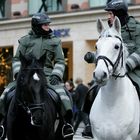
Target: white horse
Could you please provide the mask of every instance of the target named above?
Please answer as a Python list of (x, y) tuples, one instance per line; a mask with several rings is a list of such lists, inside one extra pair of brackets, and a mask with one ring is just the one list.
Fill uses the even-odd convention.
[(93, 75), (95, 82), (101, 86), (97, 96), (92, 106), (90, 113), (90, 118), (93, 136), (94, 136), (94, 140), (135, 140), (138, 134), (139, 128), (140, 117), (139, 104), (139, 100), (137, 94), (137, 92), (130, 79), (127, 77), (125, 68), (126, 58), (128, 54), (126, 47), (122, 40), (121, 33), (121, 27), (119, 19), (116, 16), (113, 25), (111, 28), (105, 29), (102, 20), (99, 19), (97, 22), (97, 27), (99, 34), (100, 32), (100, 37), (96, 44), (97, 51), (96, 49), (96, 67)]

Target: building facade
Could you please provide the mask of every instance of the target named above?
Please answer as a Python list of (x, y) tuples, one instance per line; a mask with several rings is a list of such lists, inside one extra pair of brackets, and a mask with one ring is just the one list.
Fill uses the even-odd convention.
[[(103, 19), (106, 23), (107, 15), (104, 9), (106, 2), (105, 0), (46, 0), (1, 0), (0, 7), (0, 67), (0, 88), (2, 92), (4, 86), (8, 84), (13, 78), (12, 75), (11, 62), (12, 58), (15, 53), (18, 46), (18, 39), (23, 36), (27, 34), (31, 27), (30, 23), (32, 14), (40, 11), (46, 11), (52, 20), (51, 27), (54, 31), (56, 35), (60, 37), (62, 41), (62, 45), (65, 57), (66, 67), (65, 75), (63, 80), (73, 79), (74, 81), (77, 77), (81, 77), (85, 83), (89, 82), (92, 78), (94, 68), (94, 64), (87, 64), (84, 60), (84, 56), (86, 52), (90, 51), (94, 51), (94, 44), (98, 38), (98, 34), (96, 28), (96, 20), (99, 18)], [(140, 0), (128, 0), (129, 8), (129, 15), (136, 17), (140, 22)]]

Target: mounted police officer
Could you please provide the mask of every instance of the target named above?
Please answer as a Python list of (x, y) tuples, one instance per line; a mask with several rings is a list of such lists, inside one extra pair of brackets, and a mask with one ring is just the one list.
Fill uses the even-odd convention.
[[(16, 79), (16, 77), (19, 71), (20, 67), (21, 64), (19, 60), (19, 56), (20, 52), (24, 55), (24, 54), (33, 53), (34, 57), (35, 55), (38, 60), (43, 54), (46, 54), (46, 60), (44, 68), (44, 70), (48, 83), (47, 83), (50, 88), (54, 89), (59, 96), (62, 103), (61, 109), (60, 113), (63, 118), (65, 123), (62, 132), (63, 130), (64, 137), (70, 136), (73, 135), (73, 128), (71, 124), (72, 114), (72, 105), (70, 101), (70, 99), (66, 93), (62, 84), (62, 81), (65, 68), (65, 63), (63, 51), (62, 52), (61, 40), (55, 36), (53, 32), (50, 28), (51, 19), (49, 17), (46, 13), (37, 13), (32, 16), (31, 24), (32, 30), (25, 36), (20, 39), (19, 40), (19, 45), (16, 53), (13, 59), (13, 64), (12, 62), (13, 69), (13, 73)], [(16, 80), (8, 85), (1, 97), (1, 101), (5, 98), (5, 93), (9, 92), (13, 89), (12, 88), (16, 86)], [(0, 107), (3, 108), (5, 107)]]
[[(110, 0), (107, 4), (105, 8), (105, 9), (108, 13), (108, 24), (111, 28), (114, 19), (116, 15), (118, 17), (121, 23), (121, 35), (122, 33), (123, 42), (127, 44), (127, 48), (129, 53), (126, 64), (126, 72), (129, 77), (136, 88), (138, 93), (138, 96), (140, 96), (140, 23), (133, 17), (128, 15), (128, 6), (126, 1), (122, 0)], [(95, 58), (94, 52), (87, 52), (85, 56), (84, 57), (85, 61), (89, 63), (93, 63), (96, 61)], [(85, 102), (84, 111), (86, 111), (87, 112), (86, 104)], [(89, 110), (88, 108), (88, 113), (89, 113), (90, 108)], [(95, 92), (99, 91), (97, 90), (98, 91), (93, 91)], [(97, 87), (96, 89), (98, 89)], [(88, 102), (87, 100), (86, 102)]]

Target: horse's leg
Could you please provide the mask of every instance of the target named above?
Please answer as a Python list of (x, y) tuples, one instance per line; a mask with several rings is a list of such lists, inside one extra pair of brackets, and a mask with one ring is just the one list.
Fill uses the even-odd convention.
[(55, 140), (63, 140), (62, 134), (62, 130), (63, 122), (61, 118), (60, 118), (58, 126), (55, 133)]
[(81, 111), (78, 111), (76, 117), (74, 126), (74, 130), (75, 134), (79, 125), (82, 120), (82, 118), (80, 112)]
[(7, 122), (6, 123), (7, 127), (6, 125), (7, 129), (7, 136), (8, 140), (20, 140), (18, 139), (23, 140), (27, 140), (25, 139), (24, 138), (24, 134), (23, 137), (20, 133), (20, 130), (18, 129), (16, 125), (19, 124), (19, 120), (17, 123), (16, 120), (17, 122), (16, 118), (18, 114), (16, 113), (17, 109), (14, 107), (16, 106), (15, 103), (15, 96), (14, 96), (11, 101), (9, 107), (7, 115)]

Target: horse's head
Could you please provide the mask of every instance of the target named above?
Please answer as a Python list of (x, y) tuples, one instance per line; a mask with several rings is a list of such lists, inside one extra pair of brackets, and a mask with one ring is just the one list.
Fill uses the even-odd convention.
[(18, 75), (17, 82), (17, 87), (20, 88), (17, 92), (19, 92), (18, 94), (18, 98), (22, 107), (26, 110), (28, 114), (30, 114), (32, 118), (31, 119), (33, 124), (41, 124), (43, 113), (43, 108), (44, 104), (43, 101), (45, 94), (44, 92), (46, 87), (46, 80), (45, 75), (43, 69), (45, 61), (45, 55), (43, 55), (40, 59), (36, 59), (36, 57), (30, 54), (23, 56), (20, 52), (20, 56), (21, 66), (20, 71)]
[(100, 34), (100, 36), (96, 44), (96, 67), (93, 76), (95, 80), (98, 84), (105, 85), (109, 79), (109, 78), (113, 76), (118, 77), (123, 76), (125, 73), (124, 69), (125, 65), (124, 58), (126, 57), (127, 53), (126, 48), (122, 40), (121, 33), (121, 25), (119, 20), (116, 16), (115, 18), (112, 27), (110, 27), (106, 29), (105, 28), (103, 24), (102, 20), (98, 19), (97, 23), (97, 27), (98, 31)]

